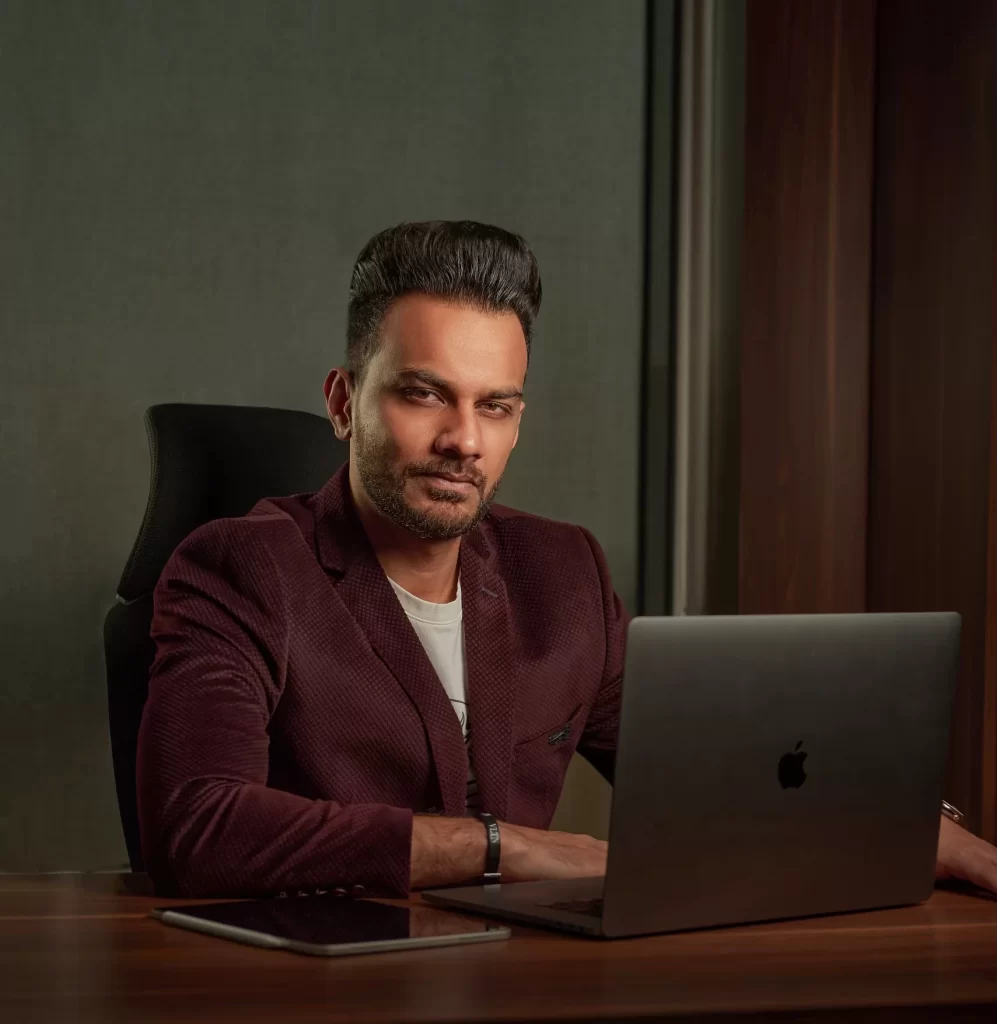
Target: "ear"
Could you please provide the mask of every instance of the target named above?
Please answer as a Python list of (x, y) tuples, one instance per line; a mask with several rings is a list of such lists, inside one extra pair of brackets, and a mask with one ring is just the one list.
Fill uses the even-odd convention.
[(524, 401), (520, 400), (520, 413), (519, 422), (517, 423), (515, 436), (512, 444), (512, 448), (515, 448), (518, 441), (522, 418), (522, 415), (525, 410), (526, 404)]
[(352, 435), (352, 403), (354, 384), (350, 374), (344, 367), (337, 367), (330, 371), (324, 383), (323, 388), (328, 416), (338, 439), (346, 442)]

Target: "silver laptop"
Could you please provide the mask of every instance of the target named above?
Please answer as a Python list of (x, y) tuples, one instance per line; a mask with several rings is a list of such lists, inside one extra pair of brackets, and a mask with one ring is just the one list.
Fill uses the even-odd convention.
[(629, 629), (606, 878), (451, 888), (422, 893), (431, 903), (594, 935), (618, 937), (908, 904), (925, 900), (932, 892), (943, 782), (958, 657), (960, 617), (953, 613), (636, 618)]

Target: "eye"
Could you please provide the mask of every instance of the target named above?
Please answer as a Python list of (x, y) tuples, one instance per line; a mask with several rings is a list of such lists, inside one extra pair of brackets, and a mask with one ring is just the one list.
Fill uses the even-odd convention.
[(408, 388), (403, 390), (403, 395), (407, 398), (421, 404), (427, 404), (440, 397), (433, 390), (426, 388)]
[(510, 407), (500, 402), (484, 402), (478, 407), (492, 416), (505, 416), (510, 415), (512, 411)]

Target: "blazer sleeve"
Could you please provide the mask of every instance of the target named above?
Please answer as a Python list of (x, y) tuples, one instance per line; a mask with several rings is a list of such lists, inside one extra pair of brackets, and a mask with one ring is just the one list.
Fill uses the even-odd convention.
[(138, 741), (137, 776), (140, 825), (144, 861), (159, 891), (191, 897), (262, 894), (286, 890), (362, 885), (372, 893), (401, 896), (409, 892), (412, 810), (374, 804), (341, 805), (333, 801), (309, 799), (268, 787), (268, 724), (281, 696), (287, 662), (288, 604), (285, 584), (266, 540), (267, 524), (245, 519), (217, 521), (197, 530), (175, 551), (155, 590), (152, 635), (157, 647)]
[(605, 661), (600, 689), (590, 711), (577, 749), (609, 782), (613, 783), (624, 665), (626, 636), (630, 618), (621, 600), (613, 588), (605, 556), (594, 536), (584, 528), (580, 528), (590, 548), (596, 565), (601, 589), (605, 635)]

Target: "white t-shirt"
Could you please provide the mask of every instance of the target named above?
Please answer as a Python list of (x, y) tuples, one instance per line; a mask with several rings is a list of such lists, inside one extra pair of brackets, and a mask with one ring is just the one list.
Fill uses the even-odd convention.
[(466, 801), (466, 809), (474, 812), (480, 805), (477, 783), (470, 760), (470, 737), (466, 697), (466, 665), (461, 590), (459, 580), (455, 600), (448, 603), (437, 603), (426, 601), (410, 593), (389, 578), (392, 587), (404, 611), (420, 640), (450, 700), (462, 729), (469, 756), (469, 770)]

